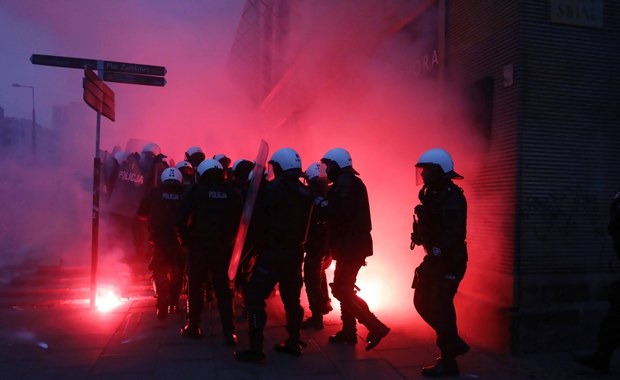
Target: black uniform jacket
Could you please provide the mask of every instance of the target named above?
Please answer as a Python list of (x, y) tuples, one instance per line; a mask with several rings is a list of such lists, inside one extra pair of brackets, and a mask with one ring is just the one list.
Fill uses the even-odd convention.
[(368, 196), (366, 187), (360, 178), (352, 172), (344, 171), (338, 175), (327, 195), (328, 202), (327, 215), (330, 243), (332, 257), (336, 260), (361, 260), (373, 254), (373, 249), (371, 233), (372, 228)]
[(217, 243), (233, 243), (238, 229), (243, 205), (241, 196), (228, 182), (213, 180), (215, 181), (200, 181), (196, 184), (185, 194), (177, 220), (177, 227), (184, 244), (188, 246), (202, 246)]
[(178, 212), (181, 202), (184, 189), (182, 183), (170, 182), (165, 182), (150, 191), (141, 202), (138, 211), (138, 216), (142, 219), (148, 219), (149, 239), (155, 244), (173, 245), (178, 244), (175, 225)]

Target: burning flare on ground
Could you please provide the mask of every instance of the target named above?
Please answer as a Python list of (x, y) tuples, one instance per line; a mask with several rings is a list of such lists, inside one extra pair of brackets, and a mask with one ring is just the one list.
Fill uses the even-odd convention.
[(125, 300), (117, 294), (115, 290), (112, 286), (102, 286), (97, 292), (96, 300), (95, 304), (97, 309), (101, 312), (107, 312), (121, 305)]

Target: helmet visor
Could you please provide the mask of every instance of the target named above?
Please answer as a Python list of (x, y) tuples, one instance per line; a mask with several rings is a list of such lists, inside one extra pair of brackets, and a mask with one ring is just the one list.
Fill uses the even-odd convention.
[(424, 168), (419, 166), (417, 166), (415, 167), (416, 175), (415, 174), (416, 182), (416, 186), (422, 186), (424, 183), (422, 175), (422, 172)]
[(185, 177), (191, 177), (195, 176), (195, 171), (192, 167), (186, 166), (178, 169), (182, 174)]
[(322, 162), (319, 166), (319, 171), (318, 176), (323, 178), (327, 178), (327, 166), (326, 164)]
[(273, 164), (271, 161), (269, 161), (266, 170), (266, 175), (265, 177), (267, 181), (271, 181), (275, 178), (275, 174)]
[(429, 184), (436, 181), (441, 179), (444, 175), (442, 170), (440, 166), (432, 164), (428, 165), (420, 165), (416, 166), (416, 186), (420, 186), (425, 184)]

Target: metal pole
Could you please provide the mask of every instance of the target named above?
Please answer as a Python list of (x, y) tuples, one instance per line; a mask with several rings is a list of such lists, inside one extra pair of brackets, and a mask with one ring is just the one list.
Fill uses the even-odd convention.
[[(100, 182), (101, 163), (100, 165), (100, 130), (101, 116), (100, 112), (97, 112), (96, 121), (96, 136), (95, 153), (93, 173), (93, 192), (92, 233), (91, 256), (91, 280), (90, 303), (90, 307), (93, 308), (96, 306), (97, 280), (98, 262), (98, 255), (99, 219)], [(103, 61), (99, 60), (97, 63), (98, 75), (101, 79), (103, 76)]]
[(100, 168), (101, 168), (99, 155), (100, 133), (100, 126), (101, 114), (97, 111), (96, 134), (96, 148), (93, 171), (93, 195), (92, 218), (92, 233), (91, 256), (91, 280), (90, 303), (90, 307), (94, 309), (96, 302), (97, 282), (98, 260), (98, 243), (99, 221), (99, 202), (100, 194), (99, 190), (100, 186)]

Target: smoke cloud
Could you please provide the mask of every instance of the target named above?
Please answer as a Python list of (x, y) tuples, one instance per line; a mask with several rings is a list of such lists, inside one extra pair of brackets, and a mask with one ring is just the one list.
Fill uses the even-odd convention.
[[(14, 159), (23, 146), (14, 147), (2, 154), (3, 165), (13, 180), (0, 179), (3, 203), (0, 243), (6, 248), (0, 260), (9, 261), (28, 255), (59, 257), (63, 260), (88, 262), (90, 249), (90, 210), (95, 114), (81, 100), (81, 70), (30, 65), (27, 58), (34, 53), (121, 61), (165, 66), (168, 70), (165, 88), (108, 83), (116, 94), (116, 122), (102, 120), (101, 149), (111, 151), (116, 144), (122, 147), (132, 138), (157, 142), (168, 157), (179, 162), (188, 146), (199, 145), (208, 156), (225, 152), (233, 161), (239, 158), (254, 159), (260, 138), (269, 141), (271, 152), (286, 145), (299, 151), (305, 168), (333, 147), (347, 148), (370, 193), (375, 253), (358, 275), (362, 294), (379, 316), (395, 320), (414, 316), (410, 286), (414, 269), (424, 256), (420, 248), (409, 250), (413, 206), (418, 203), (414, 164), (421, 153), (430, 148), (443, 147), (453, 155), (456, 170), (466, 178), (461, 184), (469, 197), (468, 179), (475, 177), (481, 142), (469, 125), (458, 87), (437, 78), (441, 63), (433, 61), (433, 20), (418, 23), (417, 29), (408, 33), (390, 33), (390, 22), (368, 16), (377, 10), (370, 5), (358, 7), (350, 2), (312, 1), (293, 6), (285, 60), (292, 63), (283, 87), (258, 108), (245, 90), (230, 77), (226, 65), (244, 4), (243, 0), (207, 2), (195, 1), (175, 3), (163, 1), (47, 2), (13, 0), (0, 3), (0, 22), (2, 46), (9, 46), (8, 32), (17, 37), (18, 46), (11, 47), (5, 63), (1, 63), (0, 103), (8, 117), (29, 118), (28, 97), (9, 86), (13, 80), (36, 86), (40, 124), (63, 138), (49, 154), (41, 146), (36, 162)], [(67, 131), (60, 121), (53, 126), (52, 104), (78, 115)]]

